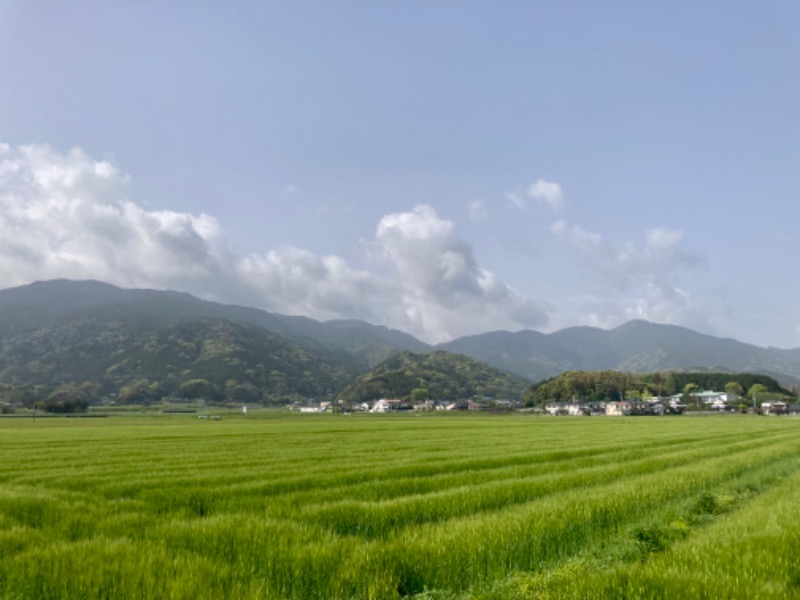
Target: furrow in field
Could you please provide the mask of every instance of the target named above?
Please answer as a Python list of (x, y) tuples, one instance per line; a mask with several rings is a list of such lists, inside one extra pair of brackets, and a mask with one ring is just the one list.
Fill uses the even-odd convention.
[(796, 561), (800, 551), (800, 531), (797, 527), (797, 499), (800, 495), (800, 473), (796, 472), (785, 478), (779, 478), (773, 487), (745, 504), (742, 508), (718, 518), (708, 527), (697, 532), (644, 562), (616, 564), (603, 573), (592, 570), (574, 572), (577, 577), (559, 580), (542, 598), (607, 598), (634, 597), (644, 600), (694, 598), (788, 599), (800, 597), (800, 564)]
[(262, 595), (279, 598), (392, 598), (434, 588), (456, 591), (501, 578), (513, 570), (538, 570), (581, 552), (650, 514), (684, 502), (720, 485), (745, 484), (750, 477), (766, 477), (777, 469), (788, 471), (798, 469), (800, 442), (787, 440), (678, 467), (666, 471), (627, 476), (588, 489), (575, 488), (492, 513), (475, 514), (445, 521), (402, 528), (385, 539), (366, 539), (354, 536), (335, 536), (314, 526), (296, 522), (277, 522), (269, 518), (253, 520), (240, 515), (222, 515), (201, 519), (170, 520), (148, 533), (153, 539), (162, 540), (177, 552), (189, 552), (227, 564), (234, 564), (262, 583)]
[[(444, 462), (440, 465), (445, 472), (398, 476), (394, 471), (388, 478), (381, 473), (369, 480), (298, 491), (284, 493), (282, 501), (293, 506), (301, 506), (305, 504), (324, 502), (329, 503), (345, 500), (377, 502), (396, 499), (406, 496), (416, 496), (495, 481), (528, 478), (542, 474), (551, 475), (565, 470), (574, 471), (613, 462), (617, 463), (639, 459), (645, 451), (639, 443), (611, 446), (602, 451), (590, 452), (569, 452), (559, 456), (540, 456), (525, 463), (489, 468), (473, 468), (454, 462)], [(705, 447), (720, 447), (724, 443), (740, 442), (750, 437), (737, 436), (677, 442), (671, 441), (655, 444), (647, 444), (646, 453), (657, 454), (676, 446), (682, 451)], [(767, 437), (762, 435), (757, 438), (763, 442), (777, 439), (783, 435), (794, 435), (775, 433)], [(259, 482), (243, 486), (250, 488), (258, 488)], [(232, 486), (230, 491), (235, 491), (240, 486)]]
[[(324, 492), (298, 509), (296, 503), (281, 504), (282, 511), (275, 515), (319, 525), (339, 534), (354, 535), (370, 538), (383, 537), (397, 533), (400, 529), (423, 523), (435, 523), (470, 515), (501, 510), (553, 494), (580, 487), (591, 493), (591, 488), (618, 479), (677, 468), (690, 463), (698, 464), (721, 456), (732, 457), (762, 446), (765, 440), (759, 439), (721, 446), (683, 449), (666, 454), (651, 454), (645, 457), (614, 458), (611, 462), (553, 473), (543, 471), (533, 476), (485, 482), (475, 480), (456, 488), (402, 497), (383, 502), (347, 501), (329, 502)], [(776, 444), (781, 438), (770, 440)]]
[[(175, 510), (194, 510), (205, 515), (221, 510), (263, 510), (267, 508), (276, 516), (295, 512), (297, 508), (310, 503), (318, 505), (358, 496), (360, 500), (383, 500), (406, 496), (418, 497), (422, 493), (432, 493), (454, 487), (460, 495), (464, 486), (477, 485), (497, 480), (552, 474), (564, 470), (575, 470), (611, 462), (615, 463), (640, 458), (642, 449), (631, 444), (623, 444), (592, 455), (584, 451), (564, 451), (521, 455), (488, 462), (484, 458), (436, 465), (433, 469), (427, 464), (409, 466), (399, 470), (377, 469), (374, 473), (351, 464), (340, 465), (338, 473), (320, 469), (284, 480), (274, 480), (275, 475), (270, 468), (261, 476), (252, 468), (241, 484), (227, 472), (232, 468), (222, 463), (209, 471), (218, 475), (211, 477), (196, 474), (193, 478), (180, 477), (172, 473), (151, 472), (144, 478), (129, 477), (123, 482), (112, 479), (105, 488), (100, 480), (85, 479), (83, 486), (111, 498), (134, 497), (146, 502), (160, 512)], [(647, 452), (658, 453), (670, 448), (680, 448), (683, 453), (695, 447), (718, 446), (723, 440), (711, 439), (688, 444), (669, 441), (660, 446), (649, 447)], [(764, 440), (787, 434), (778, 431), (758, 439)], [(182, 486), (183, 494), (177, 496), (171, 492), (172, 486)], [(160, 482), (167, 478), (172, 485), (165, 489)]]

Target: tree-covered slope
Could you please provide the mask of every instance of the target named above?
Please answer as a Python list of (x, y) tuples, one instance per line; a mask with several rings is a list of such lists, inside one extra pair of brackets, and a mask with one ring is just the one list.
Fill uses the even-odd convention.
[(280, 401), (294, 395), (306, 398), (328, 398), (343, 388), (355, 374), (354, 369), (311, 353), (281, 336), (265, 331), (222, 320), (206, 320), (172, 326), (141, 334), (117, 356), (115, 363), (106, 370), (106, 376), (117, 382), (128, 382), (143, 379), (160, 381), (169, 388), (190, 380), (203, 379), (219, 386), (249, 384), (261, 390), (265, 400)]
[(344, 402), (361, 402), (384, 398), (408, 398), (414, 389), (425, 389), (430, 398), (438, 400), (453, 400), (477, 397), (481, 398), (506, 399), (520, 398), (525, 389), (530, 385), (529, 381), (516, 375), (494, 368), (483, 362), (464, 356), (441, 351), (423, 354), (400, 352), (386, 360), (370, 372), (360, 376), (338, 396)]
[(428, 345), (405, 333), (361, 321), (347, 320), (320, 322), (304, 317), (280, 315), (249, 307), (216, 303), (200, 299), (185, 293), (158, 290), (126, 289), (95, 281), (51, 280), (0, 291), (0, 339), (58, 325), (71, 318), (81, 318), (86, 311), (99, 313), (113, 311), (136, 318), (142, 328), (155, 328), (206, 319), (223, 319), (280, 334), (313, 353), (347, 353), (346, 361), (358, 360), (364, 372), (397, 350), (425, 351)]
[(282, 336), (260, 329), (219, 319), (199, 320), (161, 327), (143, 327), (139, 319), (123, 310), (112, 319), (107, 311), (97, 314), (85, 313), (82, 318), (71, 318), (60, 324), (38, 329), (34, 335), (20, 335), (0, 341), (0, 381), (21, 385), (57, 385), (61, 383), (91, 381), (99, 384), (110, 392), (139, 381), (158, 383), (165, 393), (173, 393), (183, 382), (202, 378), (221, 388), (231, 382), (258, 386), (265, 399), (277, 400), (294, 394), (306, 397), (325, 397), (334, 394), (347, 384), (356, 373), (355, 366), (310, 353)]

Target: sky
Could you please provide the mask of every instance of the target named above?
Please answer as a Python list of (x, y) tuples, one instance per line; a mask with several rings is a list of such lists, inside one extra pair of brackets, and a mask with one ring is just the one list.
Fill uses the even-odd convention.
[(354, 318), (403, 330), (431, 343), (497, 329), (553, 331), (578, 324), (612, 328), (634, 318), (672, 324), (764, 346), (800, 347), (800, 283), (797, 266), (800, 214), (800, 4), (792, 1), (621, 2), (303, 1), (0, 0), (0, 289), (52, 278), (95, 279), (122, 286), (182, 290), (207, 299), (320, 319)]

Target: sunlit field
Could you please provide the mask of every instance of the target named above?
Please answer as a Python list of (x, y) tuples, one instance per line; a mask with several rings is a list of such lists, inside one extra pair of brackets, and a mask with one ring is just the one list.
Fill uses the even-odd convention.
[(184, 414), (158, 417), (117, 416), (103, 419), (0, 419), (0, 598), (399, 598), (800, 598), (800, 527), (796, 526), (800, 493), (800, 419), (759, 417), (563, 418), (478, 415), (449, 416), (307, 415), (279, 417), (269, 415), (223, 415), (219, 422)]

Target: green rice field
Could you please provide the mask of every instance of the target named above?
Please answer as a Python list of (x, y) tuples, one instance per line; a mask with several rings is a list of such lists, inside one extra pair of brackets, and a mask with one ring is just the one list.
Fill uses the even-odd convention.
[(100, 598), (332, 598), (520, 599), (533, 598), (800, 598), (800, 419), (759, 417), (561, 418), (479, 415), (303, 415), (283, 417), (269, 413), (201, 420), (191, 415), (110, 417), (103, 419), (0, 419), (0, 595), (1, 599)]

